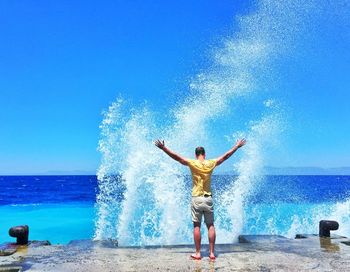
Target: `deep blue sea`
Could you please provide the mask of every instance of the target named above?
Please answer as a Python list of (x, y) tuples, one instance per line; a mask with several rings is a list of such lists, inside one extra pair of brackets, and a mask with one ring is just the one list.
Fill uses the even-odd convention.
[[(8, 236), (8, 229), (12, 226), (26, 224), (30, 227), (30, 240), (49, 240), (53, 243), (67, 243), (71, 240), (76, 239), (92, 238), (94, 234), (96, 211), (95, 203), (98, 190), (97, 176), (0, 176), (0, 183), (1, 188), (0, 195), (0, 242), (11, 241), (15, 239)], [(282, 222), (286, 222), (299, 213), (307, 213), (302, 216), (307, 218), (310, 211), (307, 207), (326, 206), (333, 206), (339, 203), (347, 203), (350, 197), (350, 176), (266, 176), (246, 201), (252, 212), (259, 207), (264, 213), (260, 212), (259, 218), (247, 217), (247, 223), (246, 232), (259, 232), (264, 231), (271, 232), (271, 230), (258, 225), (258, 220), (265, 222), (278, 215)], [(213, 176), (212, 184), (214, 197), (222, 191), (235, 179), (231, 176), (218, 176)], [(292, 226), (284, 226), (283, 223), (277, 223), (275, 233), (284, 233), (282, 228), (289, 228)], [(122, 192), (116, 196), (122, 202)], [(344, 215), (349, 214), (349, 210), (345, 210)], [(188, 185), (190, 193), (190, 179)], [(345, 209), (349, 206), (345, 206), (340, 209)], [(255, 211), (255, 215), (259, 214)]]

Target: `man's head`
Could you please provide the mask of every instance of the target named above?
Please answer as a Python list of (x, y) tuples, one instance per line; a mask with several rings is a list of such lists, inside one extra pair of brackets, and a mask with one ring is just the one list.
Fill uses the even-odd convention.
[(205, 159), (205, 151), (204, 147), (197, 147), (195, 150), (196, 159), (197, 158), (201, 156), (203, 156)]

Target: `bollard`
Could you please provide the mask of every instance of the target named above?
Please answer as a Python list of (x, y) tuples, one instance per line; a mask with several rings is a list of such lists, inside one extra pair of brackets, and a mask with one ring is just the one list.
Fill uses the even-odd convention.
[(9, 235), (12, 237), (18, 238), (17, 239), (16, 243), (19, 245), (24, 245), (28, 244), (29, 233), (29, 229), (28, 225), (21, 225), (23, 226), (19, 226), (11, 227), (9, 230)]
[(339, 227), (339, 223), (337, 221), (325, 220), (321, 220), (319, 223), (319, 236), (322, 237), (330, 237), (330, 230), (337, 230)]

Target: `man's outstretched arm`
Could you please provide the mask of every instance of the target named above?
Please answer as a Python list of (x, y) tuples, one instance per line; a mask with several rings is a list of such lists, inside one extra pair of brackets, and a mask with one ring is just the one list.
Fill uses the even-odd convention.
[(233, 147), (223, 155), (218, 158), (217, 157), (217, 162), (216, 164), (217, 166), (224, 162), (226, 160), (241, 147), (245, 145), (246, 141), (245, 139), (240, 139), (240, 141), (239, 139), (234, 147)]
[(156, 140), (155, 143), (156, 146), (162, 150), (172, 158), (177, 161), (184, 165), (188, 166), (188, 162), (187, 159), (182, 157), (179, 155), (175, 153), (165, 146), (164, 141)]

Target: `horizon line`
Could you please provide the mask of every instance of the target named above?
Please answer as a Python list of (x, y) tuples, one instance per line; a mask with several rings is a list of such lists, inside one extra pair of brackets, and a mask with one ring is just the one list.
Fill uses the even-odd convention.
[[(265, 166), (263, 171), (266, 171), (265, 175), (323, 175), (330, 171), (333, 172), (329, 175), (350, 175), (350, 166), (327, 167), (313, 166), (284, 166), (280, 167), (274, 166)], [(60, 176), (64, 175), (71, 176), (92, 176), (97, 175), (97, 171), (81, 170), (70, 170), (66, 171), (62, 170), (56, 170), (52, 171), (39, 172), (27, 173), (1, 173), (0, 171), (0, 176)], [(221, 171), (216, 171), (213, 175), (237, 174), (236, 170), (223, 170)], [(347, 173), (334, 173), (337, 171), (344, 172), (344, 171)], [(283, 171), (288, 173), (282, 173)], [(305, 173), (300, 173), (300, 171), (303, 172)], [(314, 173), (310, 172), (317, 171)], [(296, 173), (292, 173), (292, 171)]]

